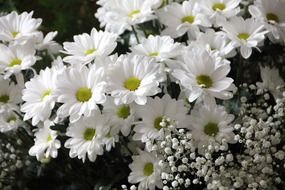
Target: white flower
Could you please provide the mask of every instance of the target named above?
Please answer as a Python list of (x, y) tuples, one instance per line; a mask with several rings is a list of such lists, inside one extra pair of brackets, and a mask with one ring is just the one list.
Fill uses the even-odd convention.
[(269, 36), (272, 41), (285, 41), (285, 12), (284, 14), (285, 1), (283, 0), (269, 0), (271, 1), (265, 0), (255, 0), (253, 5), (249, 6), (249, 11), (252, 16), (253, 17), (258, 20), (263, 24), (264, 24), (266, 29), (270, 32)]
[(63, 47), (65, 51), (62, 52), (68, 54), (63, 60), (64, 61), (68, 63), (75, 64), (80, 64), (80, 63), (84, 64), (92, 62), (95, 58), (100, 57), (104, 57), (110, 55), (116, 47), (117, 43), (116, 44), (117, 35), (107, 32), (102, 31), (98, 31), (94, 28), (93, 28), (90, 35), (86, 33), (81, 34), (73, 37), (74, 41), (75, 42), (65, 42), (63, 43), (64, 47)]
[(20, 72), (22, 70), (30, 69), (35, 63), (37, 59), (36, 60), (35, 52), (34, 48), (28, 45), (17, 45), (8, 47), (2, 44), (0, 44), (0, 68), (5, 75), (5, 78), (8, 78), (11, 74), (15, 74)]
[(232, 97), (231, 89), (233, 84), (233, 79), (225, 76), (230, 72), (231, 67), (227, 64), (218, 64), (212, 56), (204, 49), (197, 48), (195, 49), (191, 49), (185, 52), (182, 57), (184, 61), (181, 65), (181, 68), (175, 68), (172, 74), (180, 83), (187, 91), (189, 101), (192, 102), (203, 95), (217, 98), (222, 99), (228, 99)]
[(98, 155), (102, 155), (104, 151), (103, 146), (102, 138), (104, 138), (108, 133), (110, 128), (109, 117), (102, 115), (99, 111), (95, 111), (90, 117), (84, 117), (79, 120), (75, 123), (71, 124), (67, 129), (66, 136), (70, 137), (65, 143), (65, 147), (70, 149), (69, 154), (71, 158), (77, 157), (85, 162), (87, 156), (89, 160), (94, 162)]
[(233, 17), (228, 21), (223, 21), (220, 23), (222, 27), (222, 29), (226, 32), (227, 36), (231, 39), (231, 43), (233, 47), (240, 47), (240, 51), (242, 56), (246, 59), (249, 58), (252, 53), (252, 48), (258, 48), (259, 43), (261, 43), (265, 38), (264, 34), (265, 35), (268, 31), (264, 31), (264, 25), (252, 18), (247, 19), (245, 20), (241, 17)]
[(223, 139), (226, 139), (228, 143), (234, 143), (234, 138), (233, 127), (231, 123), (234, 119), (234, 115), (228, 114), (223, 106), (216, 105), (213, 101), (209, 104), (205, 105), (197, 105), (191, 112), (190, 118), (190, 122), (189, 122), (192, 135), (198, 147), (199, 153), (203, 152), (205, 148), (209, 148), (207, 146), (213, 142), (222, 142)]
[(32, 40), (42, 33), (41, 32), (37, 31), (38, 28), (41, 24), (42, 20), (40, 19), (36, 19), (32, 18), (33, 12), (27, 13), (26, 11), (19, 15), (17, 12), (13, 11), (13, 12), (5, 16), (0, 17), (0, 40), (1, 40), (5, 42), (15, 42), (24, 43), (29, 40)]
[(177, 127), (184, 127), (187, 125), (186, 120), (186, 116), (188, 111), (186, 107), (184, 107), (184, 100), (179, 100), (171, 99), (170, 95), (165, 94), (162, 98), (157, 97), (153, 98), (149, 98), (147, 104), (143, 106), (137, 106), (137, 116), (143, 120), (138, 123), (134, 129), (135, 135), (133, 136), (134, 140), (141, 140), (143, 143), (150, 139), (158, 139), (164, 136), (163, 124), (162, 123), (163, 119), (165, 118), (173, 120), (177, 123)]
[(145, 22), (156, 18), (154, 14), (154, 9), (161, 5), (162, 0), (119, 0), (121, 1), (115, 0), (110, 0), (110, 1), (102, 3), (103, 7), (98, 9), (98, 11), (95, 15), (101, 23), (101, 27), (105, 26), (106, 31), (107, 30), (118, 34), (122, 34), (125, 30), (131, 30), (131, 26)]
[(37, 132), (35, 134), (35, 142), (34, 146), (31, 147), (29, 151), (29, 155), (38, 157), (37, 158), (37, 160), (42, 161), (43, 159), (47, 159), (51, 157), (54, 158), (56, 158), (58, 154), (58, 151), (57, 151), (61, 146), (61, 145), (60, 141), (56, 139), (57, 137), (57, 131), (51, 130), (50, 127), (51, 125), (52, 127), (53, 123), (49, 121), (45, 121), (43, 126), (39, 128)]
[(57, 31), (53, 32), (50, 32), (44, 37), (42, 33), (41, 34), (38, 39), (37, 38), (38, 44), (36, 46), (37, 49), (41, 51), (46, 49), (49, 52), (47, 53), (54, 54), (59, 53), (59, 51), (63, 48), (58, 43), (53, 40), (56, 36), (57, 35)]
[(134, 55), (128, 55), (126, 56), (121, 56), (114, 65), (109, 72), (108, 77), (109, 91), (114, 98), (117, 105), (122, 104), (129, 104), (135, 102), (140, 105), (146, 104), (147, 100), (147, 96), (151, 96), (156, 94), (160, 91), (159, 84), (162, 80), (162, 75), (159, 71), (160, 65), (154, 62), (153, 59), (144, 56)]
[(55, 94), (58, 98), (58, 102), (63, 103), (63, 105), (59, 108), (57, 112), (58, 116), (62, 118), (70, 116), (70, 122), (74, 122), (78, 120), (82, 115), (89, 116), (93, 110), (98, 109), (97, 103), (98, 104), (104, 103), (106, 99), (105, 94), (105, 89), (106, 83), (102, 80), (104, 76), (104, 72), (102, 68), (96, 68), (94, 64), (90, 69), (85, 66), (81, 66), (73, 67), (65, 69), (63, 73), (59, 74), (56, 83), (56, 89)]
[(114, 98), (110, 97), (107, 97), (107, 101), (103, 104), (103, 112), (112, 116), (113, 125), (120, 129), (123, 135), (125, 136), (129, 135), (129, 134), (131, 130), (131, 125), (133, 124), (135, 117), (135, 109), (133, 105), (134, 104), (126, 104), (116, 105), (114, 102)]
[(10, 109), (13, 110), (17, 110), (18, 106), (16, 105), (19, 104), (21, 101), (21, 92), (23, 88), (23, 86), (21, 86), (21, 84), (16, 85), (15, 83), (10, 81), (11, 80), (6, 80), (1, 77), (0, 78), (0, 114)]
[(28, 82), (25, 85), (26, 88), (23, 90), (23, 94), (22, 99), (26, 102), (21, 106), (21, 111), (25, 113), (23, 120), (25, 121), (31, 119), (32, 117), (32, 123), (33, 125), (37, 125), (39, 121), (43, 122), (49, 118), (51, 114), (51, 112), (55, 104), (56, 98), (54, 94), (55, 90), (56, 72), (54, 69), (46, 68), (45, 70), (41, 70), (39, 74), (33, 78)]
[(159, 159), (157, 156), (152, 153), (151, 153), (144, 151), (140, 151), (138, 156), (132, 156), (133, 161), (129, 166), (131, 170), (131, 172), (128, 178), (129, 183), (139, 183), (138, 188), (138, 190), (155, 190), (156, 187), (162, 189), (162, 183), (160, 175), (161, 174), (161, 170), (159, 164), (158, 166)]
[(204, 14), (208, 15), (209, 16), (212, 23), (216, 24), (218, 19), (229, 18), (235, 16), (240, 12), (240, 8), (239, 5), (241, 1), (242, 0), (202, 0), (200, 4), (201, 8), (202, 7)]
[(18, 115), (13, 112), (13, 110), (8, 109), (6, 110), (0, 114), (0, 132), (3, 133), (13, 130), (17, 129), (20, 125), (21, 124), (22, 124), (21, 120)]
[(166, 26), (166, 28), (163, 32), (163, 34), (170, 35), (170, 36), (175, 38), (181, 36), (187, 32), (189, 32), (193, 34), (191, 35), (195, 35), (195, 33), (199, 32), (199, 26), (210, 26), (211, 24), (207, 19), (201, 12), (199, 5), (196, 1), (191, 1), (187, 0), (189, 1), (185, 1), (181, 4), (176, 3), (172, 3), (168, 5), (161, 10), (157, 12), (160, 22)]
[(281, 77), (277, 68), (271, 68), (267, 66), (265, 67), (260, 67), (260, 71), (262, 82), (263, 83), (257, 83), (258, 86), (263, 89), (267, 89), (271, 92), (275, 99), (280, 98), (282, 98), (282, 94), (281, 90), (278, 90), (278, 87), (283, 87), (285, 86), (285, 82), (284, 81)]
[(181, 47), (179, 43), (174, 43), (174, 41), (171, 37), (167, 36), (154, 36), (150, 35), (147, 39), (145, 39), (142, 43), (132, 47), (131, 49), (133, 53), (141, 55), (143, 55), (154, 58), (156, 61), (160, 62), (173, 58), (177, 57), (180, 53), (181, 49)]
[(120, 128), (117, 127), (117, 123), (113, 120), (110, 121), (110, 126), (109, 130), (105, 136), (105, 137), (102, 138), (102, 143), (104, 144), (107, 151), (110, 151), (112, 147), (115, 147), (115, 143), (118, 142), (119, 142), (119, 136)]

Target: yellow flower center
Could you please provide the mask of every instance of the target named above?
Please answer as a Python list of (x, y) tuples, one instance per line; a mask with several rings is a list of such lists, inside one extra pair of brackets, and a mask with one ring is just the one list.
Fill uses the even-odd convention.
[(251, 36), (247, 33), (240, 33), (239, 35), (238, 33), (238, 38), (242, 40), (246, 40)]
[(280, 19), (279, 18), (276, 14), (272, 13), (267, 13), (266, 17), (269, 22), (272, 22), (279, 23)]
[(195, 16), (189, 15), (190, 16), (186, 16), (181, 19), (181, 20), (184, 24), (186, 22), (192, 24), (195, 20)]
[(148, 54), (150, 57), (155, 57), (159, 55), (159, 53), (157, 52), (152, 52)]
[(12, 123), (16, 121), (17, 119), (14, 115), (10, 115), (12, 116), (8, 117), (6, 121), (8, 122), (6, 123)]
[(213, 10), (216, 11), (220, 10), (221, 11), (225, 9), (226, 7), (227, 6), (223, 3), (215, 3), (212, 7)]
[(8, 103), (9, 99), (10, 101), (10, 97), (7, 95), (4, 95), (0, 96), (0, 103), (6, 103), (4, 104)]
[(128, 17), (133, 18), (133, 17), (141, 12), (139, 9), (138, 9), (131, 11), (128, 15)]
[(132, 91), (133, 91), (137, 90), (141, 83), (141, 80), (135, 77), (131, 77), (127, 79), (124, 83), (124, 87), (129, 90)]
[(92, 93), (91, 89), (87, 88), (80, 88), (76, 93), (76, 99), (80, 102), (85, 102), (90, 101), (88, 100), (92, 97)]
[(212, 79), (208, 76), (206, 75), (200, 75), (196, 77), (197, 84), (199, 85), (203, 88), (208, 88), (212, 87), (213, 83)]
[(203, 130), (206, 135), (215, 137), (218, 133), (219, 132), (219, 128), (217, 124), (215, 123), (210, 122), (209, 124), (208, 122), (208, 124), (204, 126), (204, 130)]
[(15, 31), (13, 32), (12, 33), (13, 38), (17, 38), (15, 37), (20, 33)]
[(163, 118), (164, 117), (161, 116), (157, 117), (154, 121), (154, 127), (158, 130), (159, 130), (163, 127), (159, 124), (162, 122)]
[(124, 119), (128, 118), (130, 114), (130, 107), (126, 105), (122, 105), (124, 106), (120, 106), (117, 110), (117, 112), (116, 112), (118, 117)]
[(144, 171), (143, 169), (144, 173), (145, 176), (149, 176), (154, 172), (154, 168), (153, 163), (148, 162), (150, 163), (146, 163), (144, 167)]
[(86, 141), (91, 141), (96, 134), (96, 130), (92, 128), (86, 128), (85, 132), (84, 132), (83, 136)]
[(94, 48), (92, 48), (87, 50), (83, 53), (86, 55), (89, 55), (95, 52), (97, 50)]
[(17, 65), (21, 65), (22, 62), (23, 61), (17, 58), (13, 60), (12, 60), (8, 66), (9, 67), (13, 67)]
[(47, 89), (49, 90), (44, 91), (41, 96), (41, 101), (42, 101), (47, 97), (51, 95), (52, 90), (51, 89)]
[(47, 142), (51, 142), (53, 139), (51, 135), (48, 135)]

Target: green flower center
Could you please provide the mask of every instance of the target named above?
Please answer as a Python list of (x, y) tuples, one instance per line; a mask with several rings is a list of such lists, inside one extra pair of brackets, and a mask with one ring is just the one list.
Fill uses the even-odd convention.
[(141, 80), (135, 77), (131, 77), (127, 79), (124, 83), (124, 87), (129, 90), (132, 91), (133, 91), (137, 90), (140, 85), (141, 81)]
[(206, 75), (200, 75), (196, 77), (197, 84), (199, 85), (203, 88), (208, 88), (212, 87), (213, 83), (212, 79), (208, 76)]
[(133, 17), (141, 12), (141, 11), (137, 9), (132, 11), (128, 14), (128, 17), (133, 18)]
[(12, 33), (13, 38), (17, 38), (15, 37), (20, 33), (15, 31), (13, 32)]
[(94, 48), (92, 48), (87, 50), (83, 53), (86, 55), (89, 55), (95, 52), (97, 50)]
[(17, 58), (13, 60), (12, 60), (8, 66), (9, 67), (13, 67), (17, 65), (21, 65), (22, 62), (23, 61)]
[(80, 88), (76, 93), (76, 99), (80, 102), (85, 102), (90, 101), (88, 100), (92, 97), (92, 93), (91, 89), (87, 88)]
[(208, 124), (204, 126), (204, 132), (206, 135), (215, 137), (218, 133), (219, 132), (219, 128), (217, 124), (215, 123), (210, 122), (209, 124), (208, 122)]
[(83, 136), (86, 141), (91, 141), (96, 134), (96, 130), (92, 128), (86, 128), (86, 129)]
[(128, 118), (128, 117), (130, 114), (130, 107), (126, 105), (124, 105), (122, 106), (117, 109), (117, 113), (116, 111), (118, 117), (124, 119)]
[(238, 38), (242, 40), (246, 40), (251, 36), (247, 33), (240, 33), (239, 35), (238, 33)]
[(41, 96), (41, 101), (43, 101), (46, 97), (50, 96), (52, 91), (50, 90), (52, 89), (47, 89), (49, 90), (44, 91), (42, 95)]
[(159, 124), (162, 122), (163, 118), (164, 117), (161, 116), (157, 117), (154, 121), (154, 127), (158, 130), (159, 130), (163, 127)]
[(279, 23), (280, 19), (279, 18), (276, 14), (272, 13), (267, 13), (266, 17), (269, 22), (274, 22)]
[(151, 57), (155, 57), (159, 55), (159, 53), (157, 52), (151, 52), (153, 53), (149, 53), (150, 58)]
[(146, 176), (150, 176), (154, 171), (153, 163), (146, 163), (144, 167), (144, 175)]
[(0, 102), (3, 103), (8, 103), (8, 102), (10, 99), (11, 98), (7, 95), (3, 95), (1, 96), (0, 97)]
[(50, 135), (48, 135), (47, 142), (49, 142), (53, 140), (52, 136)]
[(186, 16), (181, 19), (181, 20), (184, 24), (186, 22), (192, 24), (195, 20), (195, 16), (189, 15), (190, 16)]
[(7, 123), (15, 122), (17, 119), (14, 115), (10, 115), (12, 116), (8, 117), (6, 121), (7, 121)]
[(213, 10), (216, 11), (220, 10), (221, 11), (225, 9), (226, 7), (227, 6), (223, 3), (215, 3), (212, 7)]

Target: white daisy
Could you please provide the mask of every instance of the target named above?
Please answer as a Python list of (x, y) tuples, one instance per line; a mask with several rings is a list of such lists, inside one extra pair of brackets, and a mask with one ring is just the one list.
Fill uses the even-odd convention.
[(141, 55), (143, 55), (154, 58), (156, 61), (160, 62), (173, 58), (177, 57), (180, 53), (181, 49), (181, 47), (179, 43), (175, 43), (173, 39), (171, 37), (167, 36), (154, 36), (150, 35), (147, 39), (145, 39), (142, 43), (132, 47), (131, 49), (133, 53)]
[(116, 42), (117, 36), (117, 35), (107, 32), (102, 31), (98, 31), (94, 28), (93, 28), (90, 35), (86, 33), (79, 35), (73, 36), (74, 42), (65, 42), (63, 43), (64, 49), (63, 53), (69, 54), (62, 60), (68, 63), (74, 64), (78, 64), (82, 63), (84, 64), (92, 62), (95, 58), (107, 56), (111, 54), (115, 48), (117, 44)]
[(107, 101), (103, 104), (103, 113), (110, 114), (112, 117), (113, 125), (120, 129), (122, 133), (124, 136), (128, 136), (131, 130), (131, 127), (134, 121), (135, 117), (135, 109), (133, 105), (134, 104), (126, 104), (116, 105), (114, 102), (114, 98), (110, 97), (107, 97)]
[(150, 139), (158, 139), (164, 136), (164, 132), (163, 128), (161, 124), (164, 118), (169, 118), (177, 122), (177, 127), (184, 127), (188, 124), (185, 123), (186, 117), (188, 111), (186, 107), (184, 107), (184, 100), (179, 100), (171, 99), (170, 95), (165, 94), (162, 98), (157, 97), (153, 98), (149, 98), (147, 104), (143, 106), (137, 106), (137, 116), (143, 120), (137, 124), (134, 130), (137, 133), (133, 136), (134, 140), (141, 140), (143, 143)]
[(18, 115), (13, 112), (13, 111), (9, 109), (7, 110), (6, 110), (0, 114), (0, 132), (3, 133), (13, 130), (17, 129), (22, 123), (21, 120)]
[(65, 69), (63, 73), (59, 74), (56, 83), (56, 89), (55, 94), (58, 98), (58, 102), (63, 103), (63, 105), (59, 108), (57, 112), (58, 116), (62, 118), (70, 116), (70, 122), (74, 122), (78, 120), (82, 115), (89, 116), (93, 110), (98, 109), (97, 104), (101, 104), (104, 103), (106, 99), (105, 94), (105, 89), (106, 83), (102, 80), (104, 77), (104, 70), (93, 65), (90, 69), (85, 66), (81, 66), (73, 67)]
[(35, 63), (37, 59), (35, 55), (36, 52), (33, 47), (32, 47), (28, 45), (17, 45), (8, 47), (2, 44), (0, 44), (0, 68), (5, 75), (5, 78), (7, 78), (12, 74), (18, 73), (22, 70), (30, 69)]
[(166, 28), (163, 32), (163, 34), (169, 35), (174, 38), (181, 36), (187, 32), (189, 32), (195, 35), (195, 33), (199, 32), (199, 26), (205, 26), (207, 27), (211, 25), (211, 24), (207, 19), (201, 12), (199, 5), (196, 1), (192, 1), (188, 0), (189, 1), (185, 1), (181, 4), (176, 3), (172, 3), (168, 5), (158, 12), (159, 21), (166, 26)]
[(41, 34), (38, 39), (37, 41), (38, 41), (36, 45), (37, 50), (43, 51), (41, 50), (46, 50), (49, 52), (47, 53), (54, 54), (59, 53), (59, 51), (63, 48), (58, 43), (54, 41), (55, 36), (56, 38), (57, 32), (57, 31), (53, 32), (50, 32), (44, 37), (42, 33)]
[(129, 166), (131, 170), (131, 172), (129, 175), (128, 180), (129, 182), (134, 184), (139, 183), (138, 188), (138, 190), (155, 190), (157, 186), (161, 190), (163, 185), (160, 175), (161, 175), (161, 170), (159, 164), (158, 166), (159, 159), (155, 154), (144, 151), (140, 151), (138, 156), (132, 156), (133, 161)]
[(180, 64), (181, 68), (175, 68), (172, 74), (180, 83), (186, 90), (188, 95), (188, 100), (191, 102), (204, 95), (213, 97), (221, 99), (228, 99), (232, 97), (231, 89), (233, 85), (233, 79), (225, 76), (230, 72), (230, 68), (229, 64), (221, 64), (217, 63), (215, 59), (205, 50), (200, 48), (192, 49), (184, 52), (183, 57), (184, 62)]
[(156, 64), (153, 59), (144, 56), (134, 55), (128, 55), (126, 56), (121, 56), (114, 65), (109, 72), (108, 77), (109, 91), (114, 98), (116, 104), (129, 104), (135, 102), (140, 105), (146, 104), (147, 100), (147, 96), (151, 96), (156, 94), (160, 92), (159, 84), (163, 79), (162, 73), (158, 72), (160, 67), (159, 64)]
[(268, 32), (264, 30), (264, 25), (252, 18), (247, 19), (245, 20), (241, 17), (233, 17), (228, 21), (223, 21), (219, 24), (221, 24), (223, 30), (224, 30), (231, 41), (231, 45), (235, 47), (240, 47), (240, 50), (242, 57), (246, 59), (249, 58), (252, 53), (252, 48), (258, 48), (259, 43), (263, 42), (265, 38), (265, 34)]
[(34, 146), (31, 147), (29, 151), (29, 155), (34, 156), (36, 156), (37, 160), (42, 161), (42, 160), (50, 158), (50, 157), (55, 158), (56, 158), (58, 154), (58, 150), (61, 146), (61, 145), (60, 141), (56, 139), (57, 137), (57, 131), (51, 130), (50, 127), (51, 125), (52, 127), (53, 123), (49, 121), (45, 121), (43, 126), (39, 128), (37, 132), (35, 134), (35, 142)]
[(103, 148), (103, 144), (102, 139), (108, 134), (110, 127), (110, 118), (103, 115), (98, 111), (96, 111), (89, 117), (85, 117), (70, 125), (67, 129), (66, 136), (70, 137), (65, 143), (65, 147), (70, 149), (69, 154), (71, 158), (77, 157), (85, 162), (87, 156), (90, 161), (94, 162), (98, 155), (102, 155), (104, 151)]
[(25, 121), (31, 119), (32, 117), (32, 125), (36, 125), (41, 121), (43, 122), (49, 118), (51, 114), (51, 112), (55, 104), (56, 98), (54, 94), (55, 90), (56, 72), (55, 70), (48, 68), (44, 69), (46, 70), (41, 70), (39, 74), (33, 78), (28, 82), (25, 85), (26, 88), (23, 90), (23, 94), (22, 98), (25, 102), (21, 107), (21, 111), (25, 113), (23, 120)]
[(104, 145), (106, 150), (109, 151), (113, 148), (111, 147), (115, 147), (115, 143), (118, 142), (119, 142), (119, 136), (120, 128), (117, 127), (117, 125), (114, 120), (111, 120), (110, 122), (110, 126), (109, 130), (105, 136), (105, 137), (102, 138), (102, 142)]
[(202, 153), (206, 147), (207, 148), (209, 144), (213, 142), (221, 142), (225, 138), (229, 144), (234, 142), (234, 136), (232, 122), (234, 119), (234, 115), (228, 114), (223, 106), (218, 106), (213, 102), (206, 105), (197, 105), (191, 112), (189, 126), (194, 139), (197, 145), (199, 153)]
[(285, 1), (283, 0), (272, 0), (270, 1), (266, 0), (255, 0), (253, 5), (249, 6), (249, 11), (252, 16), (253, 17), (261, 22), (269, 32), (269, 37), (273, 42), (277, 40), (277, 41), (281, 41), (285, 42), (285, 11), (284, 13)]
[(29, 40), (32, 40), (42, 33), (38, 31), (38, 29), (41, 24), (42, 20), (40, 19), (36, 19), (32, 18), (33, 12), (27, 13), (26, 11), (19, 15), (17, 12), (14, 11), (9, 14), (1, 17), (0, 18), (0, 40), (4, 41), (5, 42), (15, 42), (24, 43)]

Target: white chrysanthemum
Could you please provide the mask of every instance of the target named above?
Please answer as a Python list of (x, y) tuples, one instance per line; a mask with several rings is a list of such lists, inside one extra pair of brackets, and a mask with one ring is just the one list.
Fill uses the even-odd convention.
[(234, 47), (240, 47), (240, 51), (242, 56), (246, 59), (249, 58), (252, 53), (252, 48), (258, 48), (259, 43), (261, 43), (265, 38), (265, 34), (268, 32), (264, 30), (264, 25), (252, 18), (246, 19), (245, 20), (241, 17), (233, 17), (228, 21), (223, 21), (220, 23), (223, 29), (231, 40), (231, 45)]
[(272, 41), (281, 41), (285, 42), (285, 11), (284, 13), (285, 1), (283, 0), (269, 0), (271, 1), (265, 0), (255, 0), (253, 5), (249, 6), (249, 11), (252, 16), (253, 17), (258, 20), (264, 24), (266, 29), (270, 32), (269, 36)]
[(181, 68), (175, 68), (172, 74), (180, 83), (186, 90), (188, 95), (188, 101), (192, 102), (203, 95), (217, 98), (222, 99), (228, 99), (232, 97), (231, 89), (233, 84), (233, 79), (228, 77), (227, 76), (231, 69), (228, 64), (218, 64), (214, 58), (204, 49), (197, 48), (186, 51), (183, 55), (183, 63), (180, 64)]
[(216, 105), (213, 101), (209, 104), (205, 105), (199, 105), (194, 108), (191, 112), (189, 126), (194, 139), (197, 145), (199, 152), (202, 153), (206, 147), (207, 148), (210, 143), (215, 142), (220, 142), (224, 139), (226, 139), (228, 143), (234, 143), (234, 138), (233, 127), (231, 123), (234, 119), (233, 115), (227, 113), (224, 107)]
[(65, 143), (65, 147), (70, 149), (69, 154), (71, 158), (77, 157), (85, 162), (87, 156), (89, 160), (94, 162), (98, 155), (102, 155), (104, 151), (103, 146), (102, 138), (108, 135), (110, 128), (110, 118), (103, 115), (98, 111), (96, 111), (89, 117), (84, 117), (79, 120), (75, 123), (71, 124), (67, 129), (66, 136), (70, 137)]
[(121, 56), (114, 65), (111, 69), (108, 76), (109, 91), (114, 98), (116, 104), (129, 104), (135, 102), (140, 105), (146, 104), (147, 100), (147, 96), (151, 96), (156, 94), (160, 92), (159, 83), (163, 79), (162, 75), (159, 71), (160, 65), (155, 63), (154, 60), (144, 56), (134, 55), (129, 55), (125, 56)]
[(283, 79), (281, 77), (277, 68), (271, 68), (267, 66), (265, 67), (260, 67), (260, 71), (262, 82), (257, 83), (258, 86), (262, 89), (267, 89), (271, 92), (275, 99), (280, 98), (282, 98), (282, 91), (280, 90), (278, 90), (278, 88), (285, 87), (285, 83)]
[(233, 57), (234, 56), (236, 52), (234, 51), (235, 47), (231, 46), (233, 45), (229, 43), (229, 40), (226, 35), (222, 32), (216, 32), (212, 29), (207, 29), (204, 34), (202, 32), (197, 35), (197, 38), (194, 42), (193, 40), (191, 45), (194, 47), (198, 45), (203, 47), (207, 49), (206, 50), (212, 54), (217, 54), (215, 55), (220, 56), (223, 58)]
[(107, 32), (102, 31), (98, 31), (94, 28), (93, 28), (90, 35), (86, 33), (81, 34), (73, 37), (74, 41), (75, 42), (65, 42), (63, 43), (64, 47), (63, 47), (65, 51), (62, 52), (68, 54), (63, 60), (68, 63), (74, 64), (78, 64), (82, 63), (84, 64), (92, 62), (97, 57), (102, 57), (107, 56), (112, 53), (118, 43), (116, 43), (117, 35)]
[(56, 158), (58, 154), (58, 150), (61, 146), (61, 145), (60, 141), (56, 139), (57, 137), (57, 131), (51, 130), (50, 127), (51, 125), (52, 127), (53, 123), (49, 121), (45, 121), (47, 122), (44, 122), (44, 126), (40, 127), (36, 133), (35, 134), (35, 142), (34, 146), (31, 147), (29, 151), (29, 155), (38, 157), (37, 158), (37, 160), (42, 161), (42, 160), (50, 158), (50, 157), (55, 158)]
[(175, 38), (181, 36), (187, 32), (190, 32), (192, 35), (198, 32), (199, 32), (199, 26), (210, 26), (211, 24), (207, 19), (201, 12), (199, 5), (196, 1), (192, 1), (188, 0), (189, 1), (185, 1), (181, 4), (176, 3), (172, 3), (169, 5), (163, 8), (162, 10), (158, 11), (158, 15), (160, 22), (166, 26), (166, 28), (163, 32), (163, 34), (170, 35), (170, 36)]
[(98, 12), (94, 15), (99, 19), (102, 28), (104, 25), (106, 30), (116, 33), (121, 34), (126, 30), (131, 30), (131, 26), (145, 22), (155, 18), (154, 11), (159, 5), (161, 5), (162, 0), (119, 0), (121, 1), (115, 0), (111, 0), (107, 2), (101, 3), (103, 7), (98, 9)]
[(58, 43), (53, 40), (56, 36), (57, 35), (57, 31), (53, 32), (50, 32), (44, 37), (42, 33), (41, 34), (37, 40), (36, 48), (41, 51), (43, 50), (47, 50), (49, 52), (47, 53), (54, 54), (59, 53), (59, 51), (63, 48)]
[(175, 43), (173, 39), (171, 37), (167, 36), (154, 36), (150, 35), (147, 39), (145, 39), (142, 43), (132, 47), (131, 49), (133, 53), (141, 55), (143, 55), (154, 58), (155, 60), (160, 62), (173, 58), (177, 57), (181, 52), (181, 47), (179, 43)]
[(17, 86), (15, 83), (10, 81), (11, 80), (6, 80), (1, 77), (0, 78), (0, 113), (4, 112), (10, 109), (15, 110), (17, 110), (18, 106), (16, 105), (19, 104), (21, 101), (21, 92), (23, 88), (24, 87), (19, 84)]
[(186, 107), (184, 107), (184, 100), (179, 100), (171, 99), (170, 95), (165, 95), (161, 98), (157, 97), (153, 98), (149, 98), (147, 104), (143, 106), (137, 106), (137, 116), (143, 120), (138, 123), (134, 129), (135, 135), (133, 136), (134, 140), (141, 140), (143, 143), (150, 139), (158, 139), (163, 137), (164, 133), (163, 129), (162, 122), (164, 118), (169, 118), (177, 123), (177, 127), (184, 127), (188, 124), (185, 123), (186, 117), (188, 111)]
[(33, 38), (36, 38), (42, 32), (37, 31), (37, 30), (41, 24), (42, 20), (43, 19), (36, 19), (32, 18), (33, 12), (27, 13), (26, 11), (19, 15), (17, 12), (14, 11), (9, 14), (1, 17), (0, 18), (0, 40), (7, 42), (11, 42), (12, 41), (22, 43), (24, 43), (29, 40), (33, 40)]
[(0, 132), (3, 133), (13, 130), (17, 129), (22, 123), (21, 122), (21, 118), (11, 110), (9, 109), (6, 110), (0, 114)]
[(85, 66), (80, 66), (68, 68), (62, 73), (58, 75), (56, 83), (56, 89), (55, 94), (58, 98), (58, 102), (63, 103), (63, 105), (59, 108), (57, 112), (58, 116), (62, 118), (70, 116), (70, 122), (74, 122), (78, 120), (82, 115), (89, 116), (93, 110), (98, 109), (97, 104), (101, 104), (106, 101), (105, 90), (106, 83), (102, 80), (104, 76), (104, 72), (103, 68), (96, 68), (94, 64), (90, 69)]
[(240, 12), (240, 8), (239, 5), (241, 1), (242, 0), (202, 0), (200, 4), (203, 10), (204, 14), (205, 14), (209, 16), (212, 23), (216, 24), (218, 19), (229, 18), (235, 16)]
[(120, 129), (123, 135), (125, 136), (129, 135), (129, 134), (131, 130), (131, 125), (133, 124), (135, 117), (135, 109), (133, 105), (134, 104), (126, 104), (116, 105), (114, 102), (114, 98), (110, 97), (107, 97), (107, 101), (103, 104), (103, 113), (110, 114), (112, 117), (113, 125)]
[(54, 94), (55, 90), (56, 72), (55, 70), (48, 68), (44, 69), (46, 70), (40, 70), (42, 71), (38, 75), (33, 78), (28, 82), (25, 85), (26, 88), (23, 90), (23, 94), (22, 99), (26, 102), (21, 106), (21, 111), (25, 113), (23, 120), (28, 120), (32, 118), (32, 125), (36, 125), (41, 121), (43, 122), (49, 118), (51, 114), (51, 112), (55, 104), (56, 98)]
[(110, 121), (110, 125), (109, 130), (105, 136), (105, 137), (102, 138), (102, 142), (105, 147), (106, 150), (109, 151), (110, 151), (112, 147), (115, 147), (115, 143), (119, 141), (119, 136), (120, 128), (117, 127), (117, 123), (115, 123), (115, 121), (111, 119)]
[(31, 68), (35, 63), (37, 59), (36, 60), (35, 52), (34, 48), (28, 45), (17, 45), (8, 47), (2, 44), (0, 44), (0, 68), (5, 75), (5, 78), (7, 78), (12, 74), (18, 73), (22, 70), (25, 70)]
[(160, 175), (161, 175), (161, 170), (159, 164), (158, 166), (159, 159), (154, 153), (150, 153), (145, 151), (140, 151), (139, 154), (140, 155), (132, 156), (133, 161), (129, 166), (131, 170), (131, 172), (129, 175), (128, 180), (129, 182), (134, 184), (139, 183), (138, 188), (138, 190), (155, 190), (157, 186), (160, 189), (162, 189), (162, 183)]

